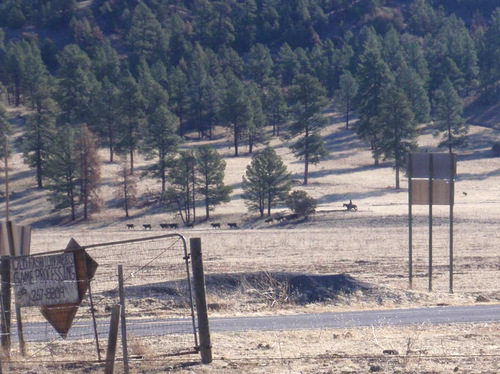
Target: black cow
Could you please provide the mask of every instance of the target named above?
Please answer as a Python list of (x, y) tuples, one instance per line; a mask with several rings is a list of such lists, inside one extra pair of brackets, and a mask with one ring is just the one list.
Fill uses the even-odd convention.
[(265, 221), (265, 223), (270, 223), (274, 222), (274, 219), (272, 218), (267, 218)]
[(229, 228), (238, 228), (237, 223), (228, 223)]
[(127, 225), (127, 229), (133, 229), (134, 228), (134, 224), (127, 224), (126, 227)]
[(147, 229), (151, 230), (152, 229), (151, 224), (143, 224), (144, 229), (146, 230)]
[(221, 228), (220, 223), (211, 223), (211, 226), (214, 228), (220, 228), (220, 226)]
[(160, 224), (161, 229), (165, 229), (169, 227), (169, 225), (165, 223), (161, 223), (163, 224)]
[(177, 223), (173, 223), (168, 225), (170, 227), (168, 228), (174, 229), (178, 229), (178, 225)]

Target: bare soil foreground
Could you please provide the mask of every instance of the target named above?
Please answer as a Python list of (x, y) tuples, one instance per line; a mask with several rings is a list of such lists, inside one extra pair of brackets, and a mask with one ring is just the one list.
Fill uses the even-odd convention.
[[(433, 290), (429, 293), (428, 264), (429, 225), (427, 206), (414, 207), (413, 239), (414, 253), (413, 289), (408, 288), (408, 195), (406, 178), (402, 178), (402, 189), (394, 190), (394, 170), (388, 165), (373, 168), (369, 150), (340, 122), (329, 127), (324, 133), (330, 153), (327, 160), (312, 168), (310, 185), (300, 186), (302, 163), (294, 159), (288, 149), (276, 141), (277, 150), (289, 167), (297, 189), (304, 189), (319, 201), (318, 212), (312, 216), (289, 221), (268, 223), (252, 214), (247, 213), (241, 195), (241, 179), (250, 156), (232, 157), (223, 137), (213, 142), (226, 157), (227, 167), (226, 183), (235, 188), (232, 202), (215, 210), (210, 222), (202, 221), (190, 229), (182, 228), (177, 231), (187, 238), (200, 237), (202, 241), (210, 316), (239, 316), (407, 307), (500, 303), (500, 160), (491, 156), (491, 144), (500, 139), (498, 129), (472, 127), (469, 148), (459, 151), (453, 227), (454, 258), (453, 293), (449, 293), (449, 207), (436, 205), (433, 212)], [(212, 333), (214, 363), (202, 366), (196, 356), (157, 359), (154, 348), (161, 344), (169, 344), (168, 337), (132, 342), (130, 350), (139, 358), (132, 361), (132, 373), (299, 373), (316, 374), (380, 372), (387, 373), (500, 373), (500, 324), (458, 324), (434, 326), (423, 325), (407, 327), (325, 329), (301, 331)], [(155, 207), (136, 208), (130, 220), (123, 220), (123, 211), (112, 198), (117, 165), (105, 163), (103, 196), (106, 204), (104, 211), (86, 222), (70, 223), (61, 215), (46, 216), (50, 209), (45, 193), (35, 190), (31, 172), (26, 171), (17, 154), (12, 161), (13, 187), (11, 213), (16, 222), (34, 225), (32, 249), (39, 252), (62, 249), (72, 236), (83, 245), (162, 234), (159, 223), (181, 221)], [(2, 368), (9, 373), (97, 373), (103, 371), (102, 364), (75, 361), (80, 343), (68, 342), (67, 347), (57, 353), (57, 360), (66, 358), (69, 363), (32, 362)], [(423, 150), (434, 151), (437, 140), (423, 128), (419, 143)], [(352, 199), (359, 211), (349, 213), (342, 205)], [(279, 207), (274, 214), (288, 214), (285, 207)], [(154, 227), (150, 232), (141, 229), (146, 222)], [(228, 229), (228, 222), (237, 222), (238, 229)], [(214, 229), (209, 225), (220, 221), (222, 229)], [(140, 314), (142, 306), (138, 303), (132, 313)], [(126, 223), (135, 223), (135, 230), (126, 229)], [(141, 181), (143, 188), (152, 185), (151, 181)]]

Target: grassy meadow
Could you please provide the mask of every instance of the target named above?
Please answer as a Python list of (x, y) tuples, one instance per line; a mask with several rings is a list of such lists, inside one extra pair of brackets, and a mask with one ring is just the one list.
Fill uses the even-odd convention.
[[(193, 229), (182, 228), (177, 231), (187, 238), (201, 237), (206, 275), (263, 272), (271, 279), (263, 286), (272, 286), (272, 274), (283, 272), (306, 274), (347, 274), (372, 288), (372, 292), (340, 293), (333, 299), (312, 303), (297, 303), (277, 297), (271, 300), (256, 292), (252, 285), (238, 287), (225, 293), (209, 288), (208, 300), (211, 316), (233, 316), (468, 304), (500, 301), (500, 255), (497, 247), (500, 242), (500, 162), (490, 154), (493, 141), (500, 141), (500, 130), (472, 125), (469, 147), (459, 150), (454, 212), (454, 294), (449, 294), (449, 207), (434, 206), (433, 248), (433, 292), (428, 292), (428, 207), (416, 205), (413, 210), (414, 281), (412, 290), (408, 286), (408, 194), (406, 177), (401, 177), (401, 190), (395, 190), (394, 171), (389, 163), (374, 168), (369, 148), (359, 140), (353, 130), (346, 130), (342, 118), (331, 116), (332, 125), (323, 130), (329, 154), (321, 164), (310, 166), (310, 184), (301, 186), (303, 163), (295, 159), (281, 139), (273, 139), (271, 143), (288, 166), (296, 189), (303, 189), (318, 200), (317, 213), (307, 219), (269, 224), (255, 214), (247, 211), (241, 196), (241, 178), (251, 157), (244, 152), (237, 158), (232, 156), (229, 134), (220, 131), (211, 143), (225, 158), (227, 165), (225, 182), (234, 187), (232, 202), (215, 209), (210, 222), (200, 221)], [(429, 372), (494, 373), (500, 370), (498, 366), (500, 326), (496, 324), (476, 325), (420, 326), (399, 328), (292, 331), (273, 332), (213, 333), (214, 364), (203, 366), (182, 359), (134, 364), (133, 371), (139, 373), (171, 372), (202, 373), (364, 373), (377, 370), (377, 365), (383, 372), (414, 373)], [(32, 252), (42, 252), (64, 248), (71, 236), (84, 245), (164, 234), (158, 224), (166, 222), (180, 222), (179, 218), (156, 207), (134, 208), (128, 221), (114, 197), (117, 164), (103, 161), (103, 210), (86, 221), (69, 222), (67, 212), (52, 213), (46, 192), (36, 189), (33, 171), (27, 169), (16, 152), (9, 160), (11, 219), (21, 224), (33, 225)], [(435, 152), (438, 141), (428, 128), (422, 128), (419, 143), (423, 151)], [(138, 185), (139, 194), (160, 187), (151, 180), (142, 179)], [(358, 212), (347, 212), (342, 205), (350, 200), (358, 206)], [(57, 368), (49, 372), (80, 372), (81, 368)], [(286, 207), (277, 207), (272, 214), (287, 214)], [(384, 349), (398, 350), (395, 356), (382, 355)], [(144, 168), (148, 161), (138, 157), (138, 169)], [(228, 229), (227, 222), (238, 222), (239, 229)], [(206, 143), (193, 140), (186, 143), (186, 147)], [(221, 222), (221, 230), (211, 228), (211, 222)], [(150, 232), (141, 228), (146, 222), (154, 226)], [(135, 230), (127, 230), (126, 223), (135, 223)], [(97, 367), (88, 367), (89, 372), (99, 372)], [(147, 345), (140, 348), (148, 352), (153, 349)], [(104, 161), (108, 152), (103, 148), (102, 156)], [(196, 213), (203, 217), (203, 207)], [(23, 136), (19, 130), (14, 137)]]

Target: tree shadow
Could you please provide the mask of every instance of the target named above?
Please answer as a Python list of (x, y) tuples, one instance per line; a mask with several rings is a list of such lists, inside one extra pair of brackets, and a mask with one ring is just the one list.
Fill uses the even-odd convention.
[(391, 195), (407, 194), (407, 189), (401, 189), (397, 190), (392, 188), (381, 188), (379, 189), (374, 189), (369, 192), (359, 193), (355, 193), (329, 194), (321, 196), (317, 200), (319, 204), (326, 204), (339, 201), (348, 203), (350, 199), (356, 204), (356, 200)]

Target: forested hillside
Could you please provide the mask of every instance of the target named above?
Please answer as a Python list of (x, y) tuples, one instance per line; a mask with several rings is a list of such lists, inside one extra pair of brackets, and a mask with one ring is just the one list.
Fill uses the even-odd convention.
[(179, 152), (184, 138), (212, 139), (222, 128), (230, 133), (234, 156), (263, 149), (271, 137), (286, 137), (295, 156), (304, 162), (303, 184), (308, 184), (308, 165), (320, 162), (327, 153), (320, 132), (329, 123), (324, 112), (334, 110), (345, 115), (345, 127), (353, 126), (358, 136), (371, 148), (374, 162), (390, 161), (398, 172), (408, 151), (417, 149), (418, 125), (427, 124), (440, 136), (443, 149), (452, 152), (467, 144), (468, 124), (498, 126), (499, 118), (491, 114), (499, 104), (500, 56), (500, 9), (492, 0), (232, 0), (91, 0), (4, 0), (0, 2), (0, 80), (1, 84), (0, 133), (3, 142), (10, 132), (7, 106), (23, 108), (24, 137), (18, 145), (28, 166), (36, 171), (37, 187), (49, 189), (54, 208), (71, 210), (71, 219), (86, 218), (99, 208), (100, 162), (96, 156), (98, 146), (108, 149), (108, 162), (121, 163), (122, 200), (127, 213), (138, 198), (134, 182), (134, 158), (139, 153), (153, 160), (145, 176), (161, 181), (158, 193), (149, 199), (183, 213), (183, 220), (191, 221), (190, 210), (198, 201), (206, 205), (206, 212), (229, 199), (230, 189), (223, 185), (224, 165), (216, 151), (209, 147)]

